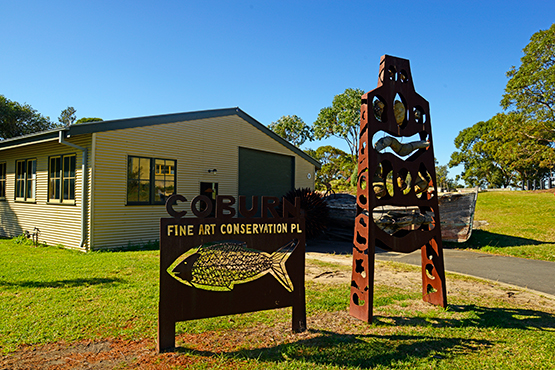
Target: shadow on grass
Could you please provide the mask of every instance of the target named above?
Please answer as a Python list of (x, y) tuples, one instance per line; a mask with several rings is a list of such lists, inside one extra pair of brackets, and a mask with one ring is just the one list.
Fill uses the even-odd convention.
[(84, 286), (99, 285), (107, 285), (111, 284), (120, 283), (125, 280), (114, 278), (85, 278), (83, 279), (71, 279), (52, 281), (22, 281), (14, 282), (0, 281), (0, 286), (11, 287), (34, 288), (67, 288)]
[(379, 316), (374, 316), (374, 322), (379, 325), (392, 326), (424, 326), (441, 328), (450, 327), (457, 327), (462, 328), (466, 327), (516, 329), (523, 330), (550, 330), (555, 329), (555, 315), (553, 314), (540, 311), (525, 309), (501, 308), (492, 308), (473, 305), (449, 305), (447, 311), (459, 313), (472, 313), (472, 317), (459, 319), (447, 318), (435, 318), (431, 319), (419, 317), (388, 317), (384, 319)]
[(499, 247), (499, 248), (520, 246), (527, 245), (536, 245), (547, 244), (546, 242), (530, 239), (506, 235), (502, 234), (498, 234), (483, 230), (473, 230), (472, 234), (469, 240), (463, 243), (445, 243), (447, 247), (462, 249), (480, 249), (486, 246)]
[(343, 367), (355, 367), (365, 369), (369, 369), (380, 365), (388, 367), (402, 363), (408, 365), (416, 360), (431, 357), (440, 359), (460, 353), (469, 352), (492, 345), (491, 341), (451, 337), (443, 338), (435, 336), (417, 335), (384, 335), (362, 334), (340, 334), (323, 330), (308, 330), (315, 337), (272, 347), (221, 353), (194, 350), (183, 348), (177, 348), (177, 352), (203, 356), (223, 356), (235, 359), (255, 359), (260, 362), (281, 362), (297, 360), (303, 363), (310, 363)]
[[(440, 333), (416, 335), (392, 334), (388, 335), (372, 334), (339, 334), (331, 331), (308, 329), (309, 338), (265, 348), (245, 349), (227, 352), (200, 351), (189, 348), (180, 347), (175, 350), (183, 354), (208, 357), (222, 357), (232, 359), (251, 359), (261, 362), (284, 362), (294, 360), (304, 363), (342, 367), (353, 367), (368, 369), (378, 366), (388, 367), (416, 367), (417, 363), (428, 358), (433, 361), (464, 356), (472, 352), (481, 351), (494, 345), (497, 340), (475, 339), (470, 334), (463, 337), (454, 335), (457, 331), (446, 330)], [(421, 327), (454, 328), (458, 330), (468, 328), (489, 329), (487, 328), (551, 331), (555, 326), (555, 315), (533, 310), (519, 309), (492, 308), (473, 305), (451, 305), (447, 311), (464, 314), (465, 318), (443, 318), (389, 317), (374, 316), (374, 324), (383, 327), (405, 326), (416, 328)]]
[(144, 251), (159, 250), (159, 241), (150, 241), (145, 243), (139, 244), (134, 244), (130, 243), (126, 246), (116, 248), (112, 248), (96, 250), (95, 249), (94, 253), (116, 253), (123, 252)]

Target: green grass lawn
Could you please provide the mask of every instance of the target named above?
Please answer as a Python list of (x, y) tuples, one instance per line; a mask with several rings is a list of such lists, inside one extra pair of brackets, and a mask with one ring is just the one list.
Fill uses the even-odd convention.
[(481, 192), (478, 196), (474, 220), (488, 222), (478, 230), (474, 230), (470, 239), (465, 243), (458, 244), (454, 243), (447, 243), (451, 247), (465, 249), (472, 249), (497, 254), (549, 261), (555, 261), (555, 196), (551, 193), (545, 193), (521, 191), (505, 192)]
[[(413, 287), (379, 285), (375, 286), (374, 323), (370, 325), (350, 317), (347, 312), (349, 301), (349, 285), (307, 282), (307, 299), (308, 331), (300, 334), (290, 334), (291, 310), (284, 309), (192, 321), (177, 324), (178, 352), (168, 357), (158, 354), (160, 363), (171, 360), (187, 360), (193, 368), (280, 369), (514, 369), (551, 369), (555, 361), (555, 312), (552, 299), (536, 306), (520, 296), (528, 293), (512, 290), (513, 296), (509, 300), (506, 288), (497, 287), (494, 294), (466, 290), (465, 286), (494, 288), (478, 280), (448, 275), (448, 309), (434, 307), (421, 301), (419, 284)], [(156, 337), (159, 251), (96, 252), (87, 254), (51, 247), (35, 247), (0, 239), (0, 360), (23, 345), (115, 338), (137, 341), (144, 339), (152, 340)], [(394, 264), (380, 266), (400, 272), (412, 271), (418, 274), (420, 268)], [(348, 273), (350, 266), (329, 266), (334, 269), (343, 269)]]

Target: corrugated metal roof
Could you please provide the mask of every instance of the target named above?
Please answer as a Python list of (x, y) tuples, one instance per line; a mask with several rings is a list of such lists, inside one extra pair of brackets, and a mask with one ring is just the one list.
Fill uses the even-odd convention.
[(122, 119), (76, 124), (69, 126), (4, 140), (0, 142), (0, 150), (3, 150), (25, 145), (57, 139), (60, 131), (64, 131), (66, 137), (130, 128), (196, 120), (235, 115), (240, 117), (249, 123), (303, 158), (315, 165), (317, 169), (321, 169), (321, 164), (316, 160), (275, 133), (236, 106), (235, 108), (231, 108), (197, 111)]

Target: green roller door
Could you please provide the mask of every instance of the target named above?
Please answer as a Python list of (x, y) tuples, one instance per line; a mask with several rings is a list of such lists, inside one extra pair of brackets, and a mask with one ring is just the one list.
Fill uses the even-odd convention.
[(245, 148), (239, 148), (239, 195), (243, 195), (247, 196), (247, 202), (250, 206), (250, 196), (272, 196), (281, 197), (289, 191), (294, 189), (295, 180), (294, 175), (295, 161), (295, 157)]

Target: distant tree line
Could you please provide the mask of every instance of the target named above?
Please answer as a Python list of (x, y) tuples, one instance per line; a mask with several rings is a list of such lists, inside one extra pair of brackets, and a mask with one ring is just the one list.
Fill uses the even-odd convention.
[(90, 117), (86, 117), (76, 120), (76, 110), (72, 107), (65, 108), (61, 113), (57, 123), (51, 121), (49, 117), (40, 114), (27, 103), (22, 104), (11, 100), (0, 94), (0, 140), (2, 140), (48, 130), (58, 127), (62, 127), (81, 123), (97, 121), (102, 121), (102, 118)]
[(548, 188), (555, 185), (551, 182), (555, 165), (555, 23), (548, 30), (539, 31), (532, 36), (528, 45), (523, 49), (524, 55), (521, 59), (521, 65), (517, 68), (513, 66), (507, 73), (508, 81), (500, 104), (506, 112), (498, 114), (486, 121), (479, 122), (461, 131), (454, 141), (457, 149), (452, 155), (448, 166), (464, 165), (462, 179), (468, 186), (495, 187), (508, 187), (537, 188), (547, 183)]

